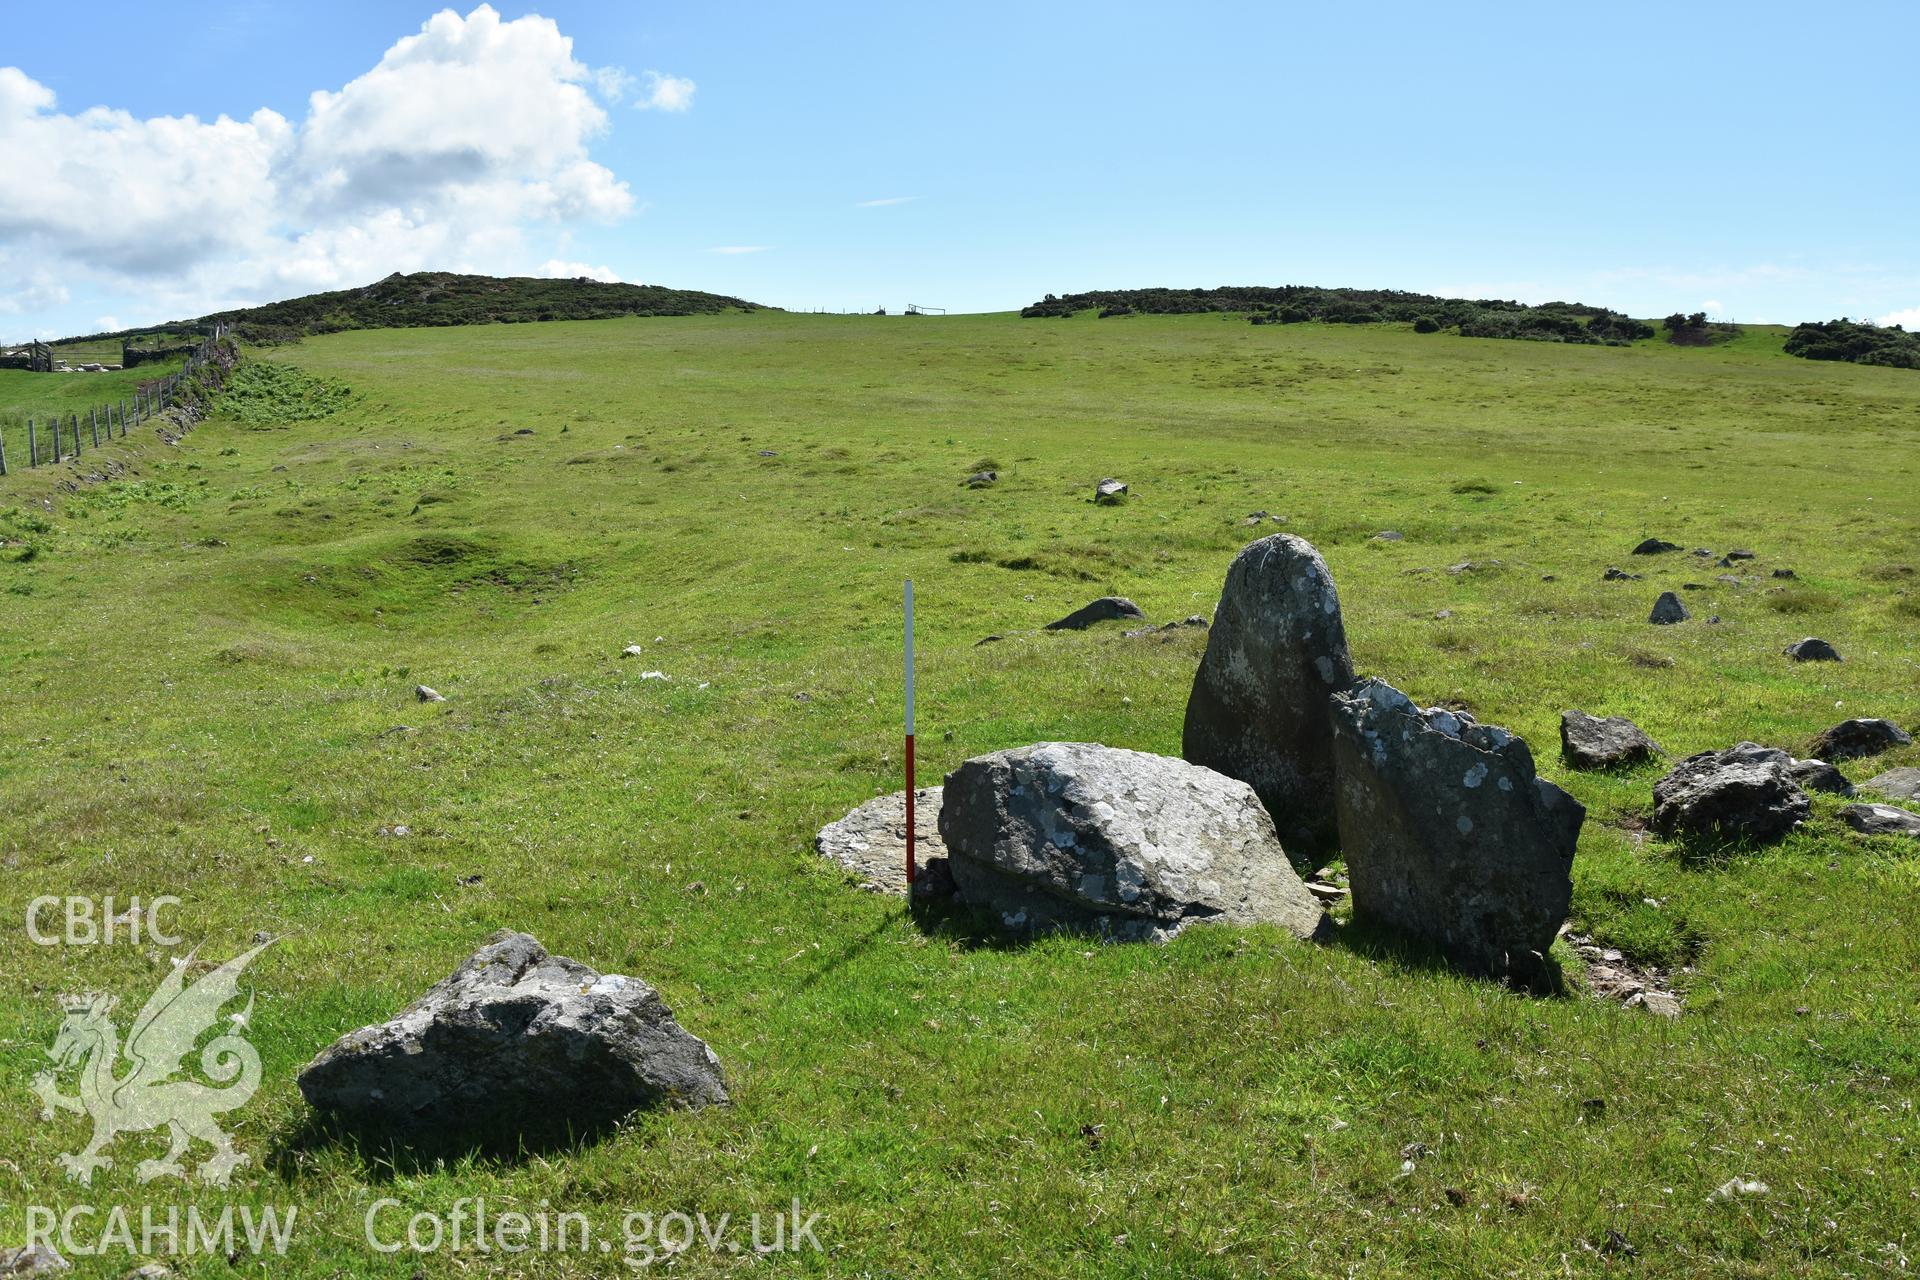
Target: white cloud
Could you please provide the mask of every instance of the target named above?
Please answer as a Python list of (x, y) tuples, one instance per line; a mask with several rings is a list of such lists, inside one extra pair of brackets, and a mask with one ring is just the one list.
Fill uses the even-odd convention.
[(1719, 300), (1705, 300), (1701, 305), (1704, 311), (1710, 314), (1716, 315), (1724, 311), (1724, 306)]
[(1874, 323), (1884, 327), (1890, 327), (1897, 324), (1910, 331), (1920, 330), (1920, 306), (1894, 311), (1879, 317)]
[(151, 321), (294, 293), (366, 283), (397, 270), (525, 271), (533, 259), (526, 237), (628, 216), (635, 206), (628, 185), (589, 156), (589, 142), (607, 128), (608, 116), (593, 92), (618, 97), (626, 83), (616, 69), (591, 70), (573, 57), (572, 42), (550, 19), (534, 16), (507, 21), (484, 3), (464, 17), (445, 9), (387, 50), (376, 66), (337, 90), (314, 92), (305, 118), (294, 122), (264, 108), (248, 118), (142, 117), (102, 106), (63, 114), (52, 91), (14, 67), (0, 67), (0, 152), (6, 155), (7, 180), (0, 183), (0, 300), (0, 310), (38, 309), (68, 280), (137, 293)]
[(856, 202), (855, 207), (870, 208), (900, 205), (914, 201), (918, 197), (910, 196), (896, 196)]
[(684, 112), (690, 109), (696, 89), (695, 81), (687, 78), (669, 75), (653, 70), (643, 72), (644, 94), (634, 105), (640, 110), (652, 109), (673, 112)]
[(95, 322), (96, 332), (114, 332), (120, 330), (124, 327), (118, 317), (110, 315), (98, 316)]
[(709, 252), (726, 255), (732, 255), (753, 254), (767, 251), (771, 246), (759, 245), (734, 245), (730, 246), (717, 246), (710, 248)]
[(621, 283), (621, 277), (608, 266), (554, 259), (549, 259), (537, 271), (538, 276), (550, 278), (587, 278), (606, 283)]

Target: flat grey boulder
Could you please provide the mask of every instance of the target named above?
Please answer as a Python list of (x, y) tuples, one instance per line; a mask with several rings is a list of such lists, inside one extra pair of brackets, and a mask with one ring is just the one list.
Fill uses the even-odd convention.
[(1386, 925), (1435, 944), (1463, 969), (1536, 987), (1549, 980), (1545, 957), (1565, 918), (1572, 894), (1571, 867), (1585, 810), (1573, 797), (1538, 775), (1527, 743), (1500, 727), (1479, 724), (1467, 713), (1417, 707), (1406, 695), (1383, 681), (1371, 679), (1331, 697), (1338, 772), (1337, 805), (1341, 849), (1347, 859), (1355, 919)]
[(1682, 550), (1679, 545), (1662, 539), (1650, 537), (1644, 540), (1633, 548), (1631, 554), (1638, 555), (1662, 554)]
[(1920, 801), (1920, 768), (1902, 767), (1886, 771), (1860, 784), (1861, 789), (1871, 791), (1886, 798), (1911, 802)]
[[(815, 841), (816, 853), (837, 863), (873, 891), (905, 896), (908, 887), (905, 874), (906, 822), (905, 790), (866, 802), (819, 832)], [(937, 829), (944, 794), (941, 786), (917, 789), (915, 822), (917, 875), (915, 889), (922, 896), (952, 889), (946, 851)]]
[(1649, 615), (1648, 622), (1657, 625), (1669, 625), (1687, 621), (1691, 615), (1679, 597), (1673, 591), (1665, 591), (1658, 597)]
[(997, 472), (992, 470), (983, 470), (970, 475), (961, 483), (966, 487), (976, 489), (990, 487), (997, 483), (998, 477)]
[(1109, 477), (1098, 482), (1095, 491), (1095, 502), (1104, 505), (1112, 505), (1122, 503), (1129, 495), (1129, 486), (1123, 481)]
[(450, 975), (389, 1021), (353, 1032), (320, 1053), (301, 1073), (298, 1086), (313, 1108), (357, 1127), (432, 1137), (454, 1132), (492, 1139), (588, 1130), (651, 1106), (697, 1107), (729, 1102), (722, 1066), (706, 1044), (681, 1028), (655, 990), (636, 978), (603, 974), (573, 960), (553, 956), (527, 934), (502, 930)]
[(1784, 751), (1744, 741), (1731, 748), (1690, 755), (1654, 784), (1654, 828), (1663, 835), (1771, 843), (1783, 838), (1807, 819), (1812, 805), (1791, 771), (1795, 760)]
[(1121, 620), (1144, 620), (1147, 616), (1136, 603), (1127, 598), (1110, 596), (1100, 598), (1045, 626), (1046, 631), (1083, 630), (1103, 622)]
[(1910, 734), (1891, 722), (1881, 718), (1854, 718), (1842, 722), (1824, 731), (1813, 740), (1809, 753), (1819, 759), (1832, 761), (1873, 756), (1898, 746), (1910, 745), (1913, 740)]
[(1641, 763), (1661, 754), (1658, 745), (1626, 717), (1594, 717), (1578, 710), (1567, 710), (1562, 712), (1560, 729), (1563, 757), (1570, 766), (1581, 769), (1604, 769)]
[(1195, 922), (1273, 923), (1304, 939), (1323, 929), (1323, 910), (1294, 871), (1267, 812), (1248, 785), (1182, 760), (1093, 744), (1044, 743), (970, 759), (947, 776), (939, 822), (959, 898), (993, 914), (1006, 931), (1020, 937), (1057, 930), (1089, 931), (1120, 940), (1165, 941)]
[(1896, 806), (1872, 803), (1859, 803), (1846, 806), (1839, 811), (1839, 818), (1856, 831), (1870, 835), (1903, 835), (1920, 840), (1920, 815)]
[(1816, 637), (1806, 637), (1788, 646), (1783, 652), (1796, 662), (1823, 661), (1842, 662), (1842, 657), (1832, 645), (1824, 640)]
[(1246, 546), (1231, 563), (1185, 712), (1182, 753), (1185, 759), (1250, 784), (1265, 806), (1291, 855), (1315, 866), (1323, 864), (1335, 843), (1333, 736), (1327, 696), (1352, 684), (1354, 675), (1335, 586), (1320, 554), (1302, 538), (1278, 533)]

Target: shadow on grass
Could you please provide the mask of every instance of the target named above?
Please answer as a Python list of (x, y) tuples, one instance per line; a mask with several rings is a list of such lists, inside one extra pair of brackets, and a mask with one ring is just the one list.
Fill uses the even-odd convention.
[[(438, 1130), (406, 1133), (350, 1124), (310, 1112), (300, 1124), (278, 1135), (264, 1162), (266, 1168), (288, 1179), (301, 1175), (305, 1156), (330, 1151), (345, 1153), (360, 1164), (368, 1181), (377, 1183), (434, 1172), (445, 1168), (488, 1167), (509, 1170), (533, 1160), (577, 1153), (618, 1133), (623, 1125), (616, 1119), (590, 1123), (570, 1122), (528, 1126), (526, 1116), (494, 1129)], [(500, 1130), (517, 1126), (525, 1131), (508, 1134)]]
[(1456, 961), (1440, 946), (1388, 927), (1350, 920), (1324, 930), (1316, 940), (1354, 954), (1374, 964), (1396, 967), (1411, 973), (1463, 976), (1497, 982), (1518, 993), (1537, 996), (1562, 996), (1570, 994), (1572, 988), (1557, 957), (1532, 953), (1522, 958), (1510, 958), (1508, 971), (1500, 974), (1476, 963)]

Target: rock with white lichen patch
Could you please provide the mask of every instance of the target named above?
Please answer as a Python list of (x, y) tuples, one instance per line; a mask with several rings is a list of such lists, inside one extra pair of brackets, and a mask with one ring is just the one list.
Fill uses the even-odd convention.
[(1337, 774), (1337, 806), (1341, 849), (1347, 858), (1355, 919), (1385, 925), (1432, 943), (1463, 969), (1537, 987), (1551, 980), (1545, 956), (1571, 904), (1571, 863), (1585, 810), (1573, 797), (1538, 775), (1526, 742), (1500, 727), (1479, 724), (1465, 712), (1420, 707), (1384, 680), (1370, 679), (1331, 698)]
[(1354, 675), (1337, 594), (1324, 561), (1309, 542), (1279, 533), (1244, 547), (1229, 568), (1206, 648), (1186, 708), (1182, 753), (1185, 759), (1250, 784), (1268, 810), (1288, 850), (1303, 865), (1320, 865), (1333, 847), (1336, 825), (1330, 800), (1333, 790), (1333, 739), (1327, 695), (1352, 684)]
[(1295, 872), (1266, 812), (1249, 786), (1205, 768), (1161, 756), (1085, 743), (1045, 743), (968, 760), (945, 779), (939, 823), (956, 892), (967, 903), (992, 915), (1006, 932), (1018, 937), (1064, 929), (1091, 932), (1119, 940), (1166, 940), (1193, 923), (1276, 924), (1302, 938), (1323, 928), (1323, 910)]

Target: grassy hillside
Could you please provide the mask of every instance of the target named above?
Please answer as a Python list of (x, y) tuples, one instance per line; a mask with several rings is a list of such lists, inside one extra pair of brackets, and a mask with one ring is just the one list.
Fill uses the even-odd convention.
[[(216, 415), (175, 448), (133, 441), (134, 476), (64, 497), (47, 471), (0, 482), (0, 913), (18, 922), (36, 894), (180, 895), (182, 932), (223, 960), (260, 930), (285, 937), (253, 970), (266, 1087), (236, 1120), (239, 1201), (298, 1206), (303, 1224), (277, 1276), (502, 1274), (506, 1259), (371, 1254), (361, 1221), (381, 1196), (445, 1213), (459, 1196), (580, 1211), (615, 1233), (625, 1212), (819, 1211), (823, 1258), (682, 1257), (680, 1274), (1203, 1276), (1600, 1275), (1775, 1277), (1899, 1274), (1915, 1248), (1920, 850), (1853, 836), (1818, 796), (1814, 823), (1774, 850), (1713, 854), (1641, 836), (1655, 767), (1616, 777), (1568, 773), (1555, 754), (1559, 710), (1631, 715), (1675, 756), (1748, 738), (1793, 747), (1850, 714), (1920, 724), (1920, 386), (1907, 371), (1788, 359), (1769, 329), (1705, 350), (1428, 339), (1394, 326), (1254, 325), (1212, 315), (1050, 325), (1009, 316), (885, 319), (758, 314), (335, 334), (259, 354), (351, 389), (319, 396), (298, 376), (260, 378), (246, 424)], [(1640, 960), (1674, 967), (1687, 1011), (1674, 1022), (1589, 997), (1528, 999), (1353, 935), (1319, 948), (1268, 931), (1196, 928), (1170, 946), (994, 945), (849, 888), (809, 850), (818, 826), (899, 783), (899, 580), (917, 582), (921, 753), (929, 777), (979, 752), (1055, 737), (1173, 753), (1203, 635), (1037, 634), (1037, 627), (1105, 591), (1133, 596), (1157, 621), (1210, 610), (1236, 548), (1280, 528), (1314, 541), (1337, 577), (1358, 669), (1517, 730), (1591, 812), (1575, 866), (1575, 925)], [(731, 1069), (735, 1108), (646, 1116), (581, 1152), (422, 1169), (310, 1136), (293, 1074), (333, 1037), (395, 1011), (503, 925), (606, 970), (644, 975)], [(57, 992), (109, 989), (135, 1009), (166, 969), (157, 947), (40, 948), (0, 930), (3, 1240), (19, 1238), (23, 1204), (224, 1202), (216, 1192), (134, 1184), (138, 1138), (89, 1194), (62, 1183), (54, 1158), (85, 1141), (81, 1119), (33, 1120), (27, 1086), (60, 1022)], [(1738, 585), (1692, 556), (1628, 559), (1644, 536), (1759, 554)], [(1648, 627), (1654, 595), (1691, 582), (1692, 624)], [(1833, 641), (1847, 662), (1795, 667), (1779, 650), (1808, 633)], [(520, 1274), (611, 1275), (605, 1257), (523, 1259)], [(1129, 506), (1088, 501), (1103, 474), (1132, 483)], [(1767, 1196), (1710, 1199), (1732, 1177), (1765, 1181)], [(1001, 471), (997, 488), (960, 487), (978, 465)], [(278, 399), (332, 413), (276, 419)], [(1920, 763), (1916, 749), (1845, 769)]]

